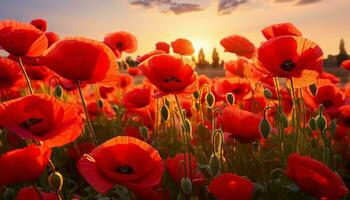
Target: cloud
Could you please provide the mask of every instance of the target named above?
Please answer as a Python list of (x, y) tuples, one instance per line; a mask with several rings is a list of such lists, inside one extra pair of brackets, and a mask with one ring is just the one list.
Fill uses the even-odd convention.
[(204, 10), (200, 4), (190, 3), (185, 3), (177, 2), (174, 0), (133, 0), (128, 2), (132, 5), (139, 6), (146, 8), (152, 8), (156, 7), (161, 9), (163, 13), (172, 13), (176, 15), (192, 12)]
[(301, 0), (297, 2), (296, 5), (303, 5), (310, 4), (322, 1), (320, 0)]
[(240, 5), (248, 2), (248, 0), (220, 0), (219, 3), (218, 8), (218, 12), (220, 15), (224, 15), (229, 14)]
[(200, 5), (196, 4), (186, 3), (172, 3), (168, 10), (172, 12), (176, 15), (179, 15), (185, 13), (198, 11), (202, 11), (203, 9)]

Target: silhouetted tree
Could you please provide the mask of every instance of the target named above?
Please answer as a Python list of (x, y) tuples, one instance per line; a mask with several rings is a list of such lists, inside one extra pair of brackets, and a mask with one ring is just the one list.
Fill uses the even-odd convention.
[(205, 57), (204, 50), (201, 48), (198, 54), (198, 60), (197, 64), (199, 68), (203, 68), (207, 66), (208, 64), (208, 63), (205, 59)]
[(338, 66), (345, 60), (349, 59), (349, 55), (348, 55), (346, 50), (345, 47), (345, 43), (343, 39), (341, 39), (339, 45), (339, 53), (336, 58)]
[(212, 54), (212, 67), (217, 68), (219, 67), (220, 58), (216, 48), (214, 48)]

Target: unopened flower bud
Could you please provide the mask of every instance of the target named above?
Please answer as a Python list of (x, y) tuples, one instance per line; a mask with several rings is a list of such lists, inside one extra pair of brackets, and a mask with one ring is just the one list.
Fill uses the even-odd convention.
[(259, 126), (259, 130), (262, 136), (266, 139), (267, 139), (270, 132), (271, 127), (270, 124), (267, 119), (264, 118), (260, 121)]
[(227, 93), (226, 96), (226, 100), (228, 104), (233, 105), (235, 103), (235, 99), (233, 94), (230, 92), (231, 93)]
[(187, 177), (183, 177), (181, 181), (181, 187), (182, 191), (186, 194), (190, 194), (192, 191), (192, 184), (191, 180)]
[(170, 116), (169, 115), (169, 109), (167, 105), (163, 105), (161, 109), (161, 119), (165, 122), (167, 122), (168, 121)]
[(215, 97), (212, 92), (211, 92), (207, 93), (207, 94), (205, 98), (207, 105), (208, 108), (212, 108), (214, 105), (215, 101)]
[(264, 95), (266, 99), (272, 99), (273, 95), (271, 91), (267, 88), (265, 88), (263, 92)]

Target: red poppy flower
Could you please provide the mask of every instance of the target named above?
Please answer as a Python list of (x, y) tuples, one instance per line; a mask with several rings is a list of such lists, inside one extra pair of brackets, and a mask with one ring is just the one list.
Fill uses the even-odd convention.
[[(238, 141), (242, 143), (250, 143), (263, 138), (259, 131), (259, 124), (261, 120), (260, 116), (254, 113), (247, 111), (241, 110), (235, 106), (227, 106), (222, 110), (222, 115), (218, 117), (218, 121), (222, 127), (223, 131), (224, 131), (225, 137), (233, 137)], [(242, 126), (242, 124), (249, 124), (249, 126)]]
[(173, 47), (173, 52), (182, 55), (192, 55), (194, 53), (194, 49), (191, 42), (189, 40), (181, 38), (179, 38), (172, 42), (171, 43), (172, 49)]
[(47, 29), (47, 21), (43, 19), (35, 19), (30, 22), (30, 24), (31, 24), (38, 29), (43, 32), (45, 32)]
[(350, 70), (350, 60), (346, 60), (341, 63), (341, 67), (345, 69)]
[[(173, 157), (168, 157), (166, 161), (166, 167), (170, 175), (176, 183), (180, 183), (182, 179), (185, 175), (185, 172), (184, 165), (180, 163), (184, 162), (184, 155), (185, 154), (181, 153), (179, 154), (178, 154)], [(199, 171), (197, 162), (196, 157), (191, 154), (191, 167), (190, 169), (188, 153), (187, 155), (186, 153), (187, 176), (191, 179), (194, 184), (202, 184), (206, 181), (204, 175)], [(193, 170), (192, 171), (192, 177), (189, 177), (189, 169)]]
[(343, 92), (336, 86), (332, 84), (327, 84), (325, 85), (321, 85), (318, 87), (318, 91), (316, 95), (317, 96), (312, 96), (309, 92), (309, 96), (305, 96), (305, 102), (310, 106), (316, 110), (317, 109), (318, 109), (320, 104), (323, 104), (326, 113), (330, 114), (331, 116), (335, 116), (339, 114), (339, 108), (344, 105), (345, 101), (343, 97)]
[(142, 71), (138, 68), (136, 67), (128, 67), (127, 71), (129, 75), (130, 74), (132, 76), (142, 75)]
[[(58, 85), (60, 85), (64, 90), (69, 91), (73, 91), (77, 89), (77, 85), (75, 81), (67, 79), (58, 76), (51, 79), (50, 80), (50, 86), (55, 87)], [(82, 88), (86, 87), (86, 83), (82, 82), (81, 85)]]
[[(50, 192), (52, 193), (41, 192), (40, 190), (40, 196), (39, 195), (35, 188), (31, 187), (27, 187), (25, 188), (21, 188), (21, 189), (18, 193), (15, 200), (59, 200), (56, 193)], [(41, 196), (41, 198), (39, 197)]]
[(31, 145), (24, 148), (11, 151), (7, 152), (0, 157), (0, 185), (5, 185), (13, 183), (24, 182), (32, 182), (36, 181), (45, 169), (49, 161), (51, 153), (51, 150), (45, 146), (39, 146)]
[(93, 186), (99, 193), (105, 193), (116, 184), (122, 184), (126, 186), (145, 187), (149, 187), (157, 185), (160, 181), (163, 173), (163, 164), (160, 156), (156, 149), (144, 142), (135, 138), (126, 136), (119, 136), (105, 142), (94, 149), (89, 155), (85, 154), (77, 163), (78, 170), (91, 186)]
[(157, 55), (150, 58), (139, 65), (140, 69), (143, 73), (150, 81), (154, 85), (160, 90), (160, 95), (164, 95), (169, 93), (174, 94), (184, 92), (196, 79), (196, 75), (194, 72), (194, 64), (189, 60), (185, 60), (166, 54), (161, 55)]
[(31, 57), (40, 56), (45, 49), (47, 48), (48, 44), (47, 38), (46, 38), (44, 33), (32, 25), (31, 24), (19, 22), (11, 20), (0, 20), (0, 45), (4, 50), (13, 55), (18, 56), (29, 56)]
[(158, 191), (157, 188), (147, 187), (135, 187), (131, 186), (130, 189), (139, 199), (148, 200), (166, 200), (170, 199), (168, 191), (167, 193), (166, 191), (164, 195), (163, 193), (164, 193), (161, 189), (161, 187)]
[(250, 180), (241, 177), (232, 173), (228, 173), (215, 177), (208, 187), (209, 192), (213, 194), (218, 200), (232, 200), (230, 199), (248, 200), (252, 199), (253, 195), (254, 186), (252, 182)]
[(27, 65), (25, 66), (26, 72), (28, 76), (31, 80), (43, 80), (52, 75), (52, 73), (49, 69), (44, 66), (35, 66)]
[(122, 31), (118, 32), (115, 32), (107, 34), (104, 39), (104, 43), (108, 45), (115, 53), (118, 58), (121, 56), (122, 52), (131, 53), (135, 52), (137, 49), (137, 40), (135, 36), (130, 33)]
[(58, 34), (54, 32), (46, 32), (45, 34), (48, 40), (48, 47), (49, 47), (56, 42), (60, 40), (60, 38)]
[(308, 193), (313, 196), (318, 198), (333, 199), (340, 199), (349, 192), (345, 185), (341, 178), (335, 173), (331, 171), (328, 167), (319, 161), (315, 160), (308, 156), (300, 156), (299, 154), (293, 153), (288, 158), (288, 166), (286, 170), (286, 175), (291, 179), (296, 182), (300, 189)]
[(113, 87), (108, 87), (100, 86), (99, 89), (100, 96), (105, 99), (107, 99), (109, 94), (110, 94), (116, 89)]
[[(147, 128), (152, 129), (154, 125), (155, 119), (155, 112), (154, 107), (148, 107), (148, 109), (143, 108), (137, 109), (127, 109), (127, 111), (125, 113), (125, 119), (131, 120), (129, 119), (131, 119), (136, 122), (144, 124)], [(150, 105), (152, 105), (151, 103)]]
[(289, 78), (293, 78), (294, 86), (298, 88), (301, 87), (307, 86), (315, 82), (318, 76), (322, 72), (323, 54), (321, 49), (318, 45), (311, 41), (307, 39), (299, 37), (289, 36), (280, 36), (282, 37), (273, 38), (262, 44), (258, 51), (258, 60), (262, 66), (262, 70), (266, 73), (272, 76), (284, 77)]
[(20, 66), (15, 62), (10, 59), (2, 57), (0, 57), (0, 90), (4, 89), (8, 89), (15, 86), (18, 82), (20, 80), (24, 77), (23, 76), (20, 69)]
[(250, 68), (252, 67), (249, 63), (247, 59), (241, 57), (236, 60), (232, 60), (224, 63), (225, 75), (228, 77), (235, 76), (240, 77), (242, 78), (246, 76), (246, 71)]
[(319, 84), (324, 81), (329, 81), (329, 83), (336, 84), (340, 83), (341, 79), (340, 81), (340, 78), (331, 73), (326, 72), (322, 72), (319, 77), (318, 81), (318, 85)]
[(200, 74), (197, 79), (198, 81), (198, 86), (201, 87), (203, 85), (212, 83), (211, 82), (211, 81), (209, 77), (203, 74)]
[(110, 85), (114, 85), (118, 72), (118, 68), (117, 61), (111, 50), (104, 44), (94, 40), (77, 37), (73, 38), (67, 38), (59, 41), (52, 45), (49, 49), (44, 52), (43, 56), (39, 57), (39, 61), (56, 73), (66, 79), (84, 81), (91, 84), (99, 82), (107, 86)]
[(145, 54), (142, 56), (137, 57), (137, 61), (141, 63), (142, 62), (155, 55), (164, 54), (165, 54), (165, 52), (161, 50), (155, 50), (150, 52), (149, 52)]
[(140, 86), (142, 87), (138, 87), (134, 88), (123, 95), (122, 100), (126, 108), (142, 108), (150, 104), (151, 98), (151, 88), (147, 86)]
[(252, 43), (246, 38), (242, 36), (238, 35), (232, 35), (222, 39), (220, 42), (220, 44), (224, 47), (225, 51), (225, 52), (229, 52), (237, 54), (238, 56), (242, 56), (247, 58), (249, 59), (253, 57), (254, 57), (256, 49), (255, 48), (254, 44)]
[(350, 132), (350, 105), (344, 105), (339, 108), (340, 113), (341, 113), (339, 118), (337, 122), (337, 126), (335, 138), (337, 140), (343, 140)]
[(30, 95), (3, 103), (0, 107), (0, 126), (6, 128), (12, 132), (25, 139), (34, 139), (46, 143), (48, 147), (55, 147), (64, 145), (73, 141), (82, 133), (83, 123), (77, 111), (73, 106), (64, 104), (49, 96), (39, 94), (41, 95)]
[(302, 34), (293, 24), (289, 23), (281, 23), (279, 24), (274, 24), (270, 26), (265, 27), (262, 31), (262, 33), (267, 40), (271, 39), (276, 37), (289, 35), (294, 36), (302, 36)]
[(157, 42), (156, 45), (156, 50), (161, 50), (165, 52), (165, 53), (169, 53), (170, 45), (168, 43), (164, 42)]
[(133, 77), (127, 74), (120, 74), (117, 78), (117, 86), (123, 89), (125, 89), (131, 86), (132, 86), (133, 82)]
[(215, 81), (213, 88), (213, 91), (216, 97), (217, 97), (217, 101), (226, 101), (226, 93), (230, 93), (234, 94), (236, 100), (241, 101), (241, 100), (249, 98), (251, 95), (250, 87), (250, 83), (248, 80), (236, 77), (234, 78), (221, 78)]

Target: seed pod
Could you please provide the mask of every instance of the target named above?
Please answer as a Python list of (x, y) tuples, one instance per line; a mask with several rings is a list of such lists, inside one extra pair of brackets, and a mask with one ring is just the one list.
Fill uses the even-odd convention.
[(309, 123), (308, 123), (310, 128), (312, 131), (316, 131), (317, 127), (316, 120), (314, 117), (312, 117), (309, 119)]
[(271, 91), (267, 88), (264, 88), (264, 89), (263, 93), (266, 99), (272, 99), (273, 95)]
[(205, 97), (207, 105), (208, 108), (212, 108), (214, 105), (215, 101), (215, 97), (212, 92), (208, 92), (210, 93), (207, 93), (206, 97)]
[(221, 164), (219, 159), (216, 154), (213, 154), (210, 159), (209, 161), (209, 165), (210, 173), (214, 176), (218, 176), (219, 173), (221, 168)]
[(271, 127), (270, 124), (267, 119), (264, 118), (260, 121), (259, 126), (259, 130), (262, 136), (266, 139), (267, 139), (270, 132)]
[(282, 124), (284, 128), (288, 128), (289, 122), (288, 124), (288, 119), (285, 113), (280, 113), (280, 118), (282, 122)]
[(63, 93), (63, 90), (61, 86), (60, 85), (56, 85), (55, 89), (54, 90), (54, 96), (58, 98), (61, 98)]
[(312, 95), (315, 96), (316, 96), (318, 91), (318, 87), (317, 87), (316, 83), (309, 85), (309, 89)]
[(181, 181), (181, 185), (182, 191), (186, 194), (190, 194), (192, 191), (192, 184), (191, 180), (187, 177), (183, 177)]
[(228, 104), (233, 105), (235, 103), (235, 99), (233, 94), (230, 92), (231, 93), (227, 93), (226, 96), (226, 100)]
[(99, 108), (103, 108), (103, 104), (104, 106), (102, 99), (98, 99), (97, 103), (98, 107)]
[(170, 116), (169, 115), (169, 109), (167, 105), (163, 105), (161, 109), (161, 117), (162, 121), (166, 122), (168, 121)]
[(143, 125), (143, 127), (142, 125), (139, 129), (141, 137), (145, 139), (146, 140), (150, 139), (149, 138), (149, 132), (147, 127)]
[(327, 125), (327, 121), (325, 117), (323, 116), (318, 116), (316, 120), (316, 122), (318, 129), (323, 130), (325, 130)]
[(63, 184), (63, 176), (58, 172), (54, 172), (50, 174), (48, 178), (48, 182), (51, 189), (57, 192), (60, 191), (61, 191)]
[(197, 90), (192, 93), (192, 94), (195, 99), (198, 99), (199, 97), (199, 92)]

